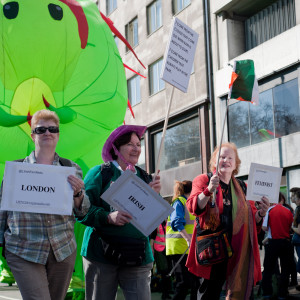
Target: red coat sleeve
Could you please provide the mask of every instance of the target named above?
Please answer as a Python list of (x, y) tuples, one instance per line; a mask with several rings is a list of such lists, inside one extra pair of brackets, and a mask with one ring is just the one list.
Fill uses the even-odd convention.
[(201, 174), (194, 179), (192, 185), (192, 190), (190, 196), (187, 200), (186, 206), (190, 213), (196, 216), (199, 216), (205, 213), (206, 209), (202, 210), (199, 209), (198, 204), (198, 195), (202, 193), (204, 189), (208, 186), (209, 180), (208, 176), (205, 174)]

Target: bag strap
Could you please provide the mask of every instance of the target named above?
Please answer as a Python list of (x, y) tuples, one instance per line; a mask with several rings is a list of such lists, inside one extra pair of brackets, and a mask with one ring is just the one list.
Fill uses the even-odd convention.
[[(59, 162), (62, 166), (71, 167), (72, 167), (72, 164), (70, 160), (65, 158), (59, 157)], [(14, 160), (14, 162), (24, 162), (25, 158), (21, 158), (23, 159)]]
[(134, 167), (136, 168), (140, 171), (142, 179), (148, 184), (152, 181), (152, 175), (150, 175), (145, 171), (139, 167), (137, 166)]
[(62, 166), (68, 167), (72, 167), (72, 164), (70, 160), (65, 158), (59, 157), (59, 161)]
[(110, 181), (113, 176), (113, 170), (111, 166), (111, 162), (107, 162), (107, 163), (101, 165), (101, 170), (102, 184), (102, 189), (103, 189), (108, 185)]

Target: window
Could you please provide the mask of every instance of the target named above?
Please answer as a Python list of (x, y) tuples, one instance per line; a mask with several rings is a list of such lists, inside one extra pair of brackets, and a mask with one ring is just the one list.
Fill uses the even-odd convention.
[[(200, 159), (200, 144), (199, 125), (199, 121), (198, 117), (194, 117), (187, 120), (168, 129), (167, 128), (165, 139), (164, 150), (161, 155), (159, 170), (166, 170), (172, 168), (181, 166), (201, 160)], [(155, 164), (157, 161), (158, 154), (162, 135), (162, 131), (154, 134), (153, 139), (155, 158)]]
[(298, 78), (296, 78), (281, 84), (276, 85), (272, 88), (262, 92), (259, 96), (259, 105), (255, 106), (250, 103), (239, 101), (229, 106), (228, 120), (229, 136), (230, 141), (235, 143), (238, 147), (242, 147), (294, 133), (300, 131), (300, 119), (299, 96)]
[(182, 10), (192, 2), (189, 0), (174, 0), (172, 1), (173, 9), (173, 14), (176, 14)]
[(106, 9), (107, 15), (111, 14), (117, 7), (117, 0), (106, 0)]
[(151, 3), (147, 8), (147, 18), (148, 34), (150, 34), (162, 26), (162, 19), (161, 4), (161, 0), (158, 0)]
[[(136, 47), (134, 46), (138, 45), (138, 19), (137, 17), (134, 19), (125, 26), (125, 30), (126, 38), (129, 43), (132, 47)], [(128, 52), (128, 47), (127, 50)]]
[(116, 45), (118, 49), (119, 44), (119, 40), (121, 40), (116, 36), (114, 36), (114, 40), (116, 44)]
[(140, 76), (137, 75), (128, 80), (128, 95), (131, 105), (133, 106), (141, 102), (140, 89)]
[(280, 0), (262, 10), (245, 21), (246, 52), (247, 51), (274, 37), (296, 25), (295, 6), (295, 0)]
[(160, 80), (160, 76), (162, 65), (163, 60), (162, 58), (160, 59), (151, 65), (149, 67), (149, 75), (150, 95), (154, 94), (162, 90), (165, 86), (165, 82), (161, 79)]

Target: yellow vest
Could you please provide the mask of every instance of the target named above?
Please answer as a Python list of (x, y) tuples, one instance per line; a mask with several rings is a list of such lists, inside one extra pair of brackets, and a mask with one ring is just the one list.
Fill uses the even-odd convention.
[[(171, 226), (170, 215), (168, 218), (166, 232), (166, 255), (180, 254), (184, 253), (188, 246), (186, 241), (181, 235), (179, 231), (173, 231)], [(182, 204), (184, 206), (185, 212), (185, 217), (186, 224), (184, 228), (188, 234), (192, 237), (194, 225), (194, 221), (196, 217), (189, 213), (186, 207), (186, 200), (185, 198), (180, 196), (181, 197), (179, 197), (173, 201), (172, 205), (173, 205), (175, 201), (179, 200)], [(188, 250), (186, 253), (190, 252)]]

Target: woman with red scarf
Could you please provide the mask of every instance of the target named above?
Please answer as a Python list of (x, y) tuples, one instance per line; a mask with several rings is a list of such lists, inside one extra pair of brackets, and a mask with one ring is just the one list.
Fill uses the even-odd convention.
[[(259, 252), (257, 238), (257, 231), (261, 226), (262, 220), (269, 206), (269, 202), (267, 198), (263, 197), (259, 204), (259, 209), (256, 208), (254, 201), (246, 201), (245, 197), (246, 189), (246, 184), (234, 177), (238, 173), (241, 161), (240, 161), (235, 144), (231, 143), (223, 143), (221, 147), (220, 157), (218, 169), (218, 173), (216, 174), (218, 147), (213, 153), (210, 161), (211, 177), (206, 174), (202, 174), (196, 177), (193, 181), (193, 185), (191, 194), (187, 201), (187, 207), (190, 212), (198, 217), (200, 230), (208, 229), (213, 218), (207, 216), (215, 214), (218, 229), (227, 230), (230, 244), (233, 251), (232, 257), (222, 262), (211, 265), (200, 265), (197, 260), (195, 245), (197, 230), (195, 225), (189, 254), (186, 265), (190, 272), (200, 277), (200, 286), (198, 295), (198, 299), (205, 300), (218, 300), (223, 286), (226, 280), (227, 299), (252, 299), (252, 287), (261, 279), (261, 270)], [(216, 190), (216, 201), (215, 208), (211, 208), (212, 195)]]

